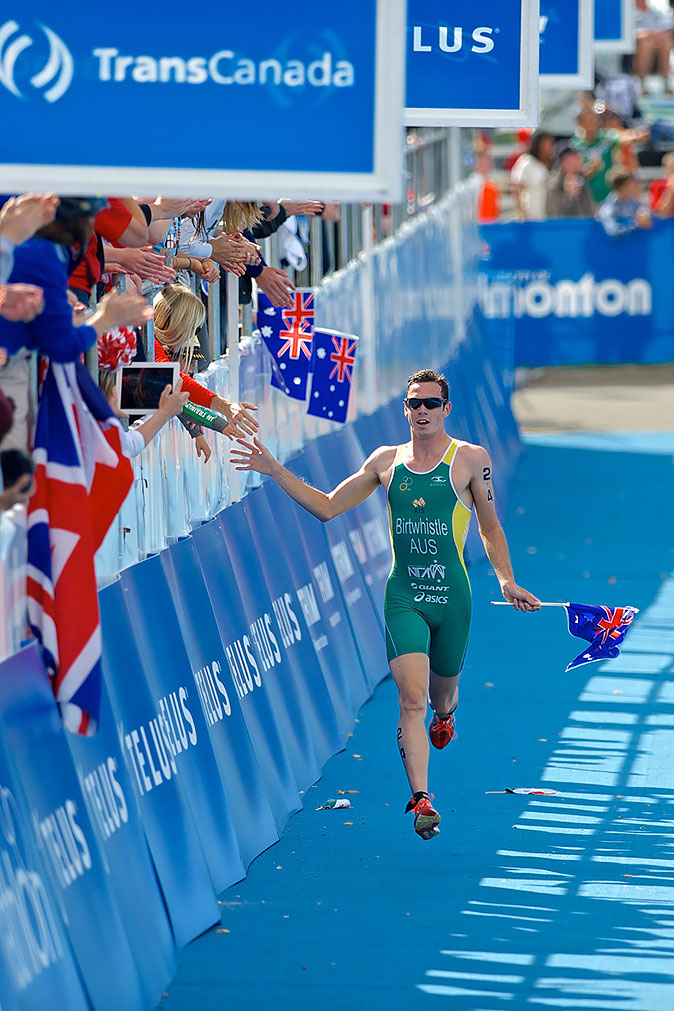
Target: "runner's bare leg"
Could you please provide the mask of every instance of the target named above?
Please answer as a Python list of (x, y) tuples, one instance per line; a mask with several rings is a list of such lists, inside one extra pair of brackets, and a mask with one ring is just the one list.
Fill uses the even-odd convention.
[(429, 743), (425, 725), (429, 687), (429, 658), (423, 653), (408, 653), (393, 659), (390, 663), (391, 672), (399, 692), (400, 716), (397, 739), (399, 751), (406, 771), (412, 794), (422, 791), (427, 793), (429, 750)]
[(460, 674), (452, 678), (444, 677), (440, 677), (431, 671), (430, 678), (430, 690), (429, 692), (431, 707), (435, 713), (441, 716), (445, 716), (449, 713), (453, 712), (458, 703), (458, 687)]

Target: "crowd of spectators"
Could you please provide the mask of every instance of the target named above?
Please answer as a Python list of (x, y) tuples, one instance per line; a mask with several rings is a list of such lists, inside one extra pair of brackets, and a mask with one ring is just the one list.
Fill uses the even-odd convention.
[[(674, 14), (667, 0), (635, 0), (635, 52), (627, 56), (609, 55), (598, 56), (594, 91), (541, 91), (540, 128), (534, 132), (524, 131), (518, 136), (519, 150), (503, 164), (510, 174), (508, 191), (501, 200), (492, 198), (482, 218), (493, 220), (499, 216), (501, 204), (507, 213), (510, 197), (516, 217), (524, 222), (566, 217), (597, 217), (609, 234), (615, 235), (652, 225), (652, 216), (671, 216), (674, 212), (674, 164), (667, 147), (674, 147), (674, 125), (662, 112), (672, 94), (672, 51), (674, 43)], [(477, 141), (476, 171), (485, 176), (485, 184), (494, 189), (494, 177), (482, 169), (493, 139), (480, 134)], [(639, 183), (649, 180), (648, 207)]]
[[(3, 479), (0, 485), (0, 512), (27, 501), (34, 490), (31, 454), (38, 395), (36, 362), (70, 363), (86, 360), (91, 372), (97, 369), (99, 384), (123, 427), (122, 441), (128, 456), (138, 455), (171, 417), (178, 417), (193, 438), (195, 450), (206, 462), (212, 452), (189, 404), (205, 409), (220, 422), (209, 426), (231, 438), (255, 434), (255, 404), (233, 402), (210, 391), (194, 375), (208, 364), (208, 345), (221, 352), (220, 334), (208, 336), (206, 329), (207, 286), (229, 272), (239, 279), (239, 302), (250, 302), (254, 283), (277, 306), (291, 306), (294, 285), (288, 270), (265, 263), (259, 241), (282, 229), (286, 238), (278, 246), (289, 253), (286, 262), (293, 266), (302, 261), (302, 248), (307, 239), (296, 222), (318, 215), (334, 221), (337, 206), (312, 201), (269, 200), (263, 203), (155, 196), (93, 198), (27, 194), (0, 198), (0, 461)], [(180, 382), (163, 391), (156, 411), (130, 428), (118, 402), (116, 373), (124, 365), (148, 360), (179, 363)], [(218, 286), (224, 300), (226, 285)]]

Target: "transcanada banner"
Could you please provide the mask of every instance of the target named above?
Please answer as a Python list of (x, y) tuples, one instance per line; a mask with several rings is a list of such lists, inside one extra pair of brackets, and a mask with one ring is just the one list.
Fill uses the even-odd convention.
[(564, 219), (552, 221), (481, 226), (482, 250), (478, 280), (478, 300), (487, 333), (497, 340), (514, 342), (514, 366), (636, 362), (647, 363), (670, 361), (674, 355), (674, 300), (671, 296), (670, 266), (674, 252), (674, 227), (670, 221), (656, 221), (651, 232), (638, 231), (620, 238), (609, 238), (595, 220)]
[(258, 0), (252, 25), (249, 7), (220, 3), (210, 13), (207, 33), (185, 30), (185, 4), (179, 0), (118, 0), (115, 19), (99, 18), (94, 12), (41, 0), (24, 5), (8, 0), (0, 17), (0, 106), (4, 135), (13, 139), (0, 168), (0, 182), (6, 191), (33, 189), (65, 193), (116, 192), (165, 192), (253, 198), (272, 192), (329, 199), (398, 199), (402, 183), (402, 128), (405, 16), (405, 0), (345, 0), (336, 5), (294, 0), (291, 13), (271, 0)]
[(407, 39), (407, 73), (405, 123), (412, 126), (536, 126), (538, 119), (539, 0), (475, 0), (469, 5), (449, 4), (444, 0), (408, 0)]

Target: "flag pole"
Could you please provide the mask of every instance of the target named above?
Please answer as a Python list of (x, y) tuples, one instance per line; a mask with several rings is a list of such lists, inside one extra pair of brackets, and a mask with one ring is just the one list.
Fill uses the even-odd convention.
[[(553, 607), (565, 607), (569, 606), (568, 601), (567, 603), (555, 602), (541, 602), (540, 605), (542, 607), (552, 606)], [(498, 606), (513, 606), (513, 604), (507, 601), (491, 601), (492, 604)]]

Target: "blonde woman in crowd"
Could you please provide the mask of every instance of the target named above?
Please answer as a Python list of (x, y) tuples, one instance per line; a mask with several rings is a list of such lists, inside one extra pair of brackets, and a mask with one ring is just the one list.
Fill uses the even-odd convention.
[(179, 361), (182, 380), (182, 391), (188, 393), (191, 402), (222, 414), (227, 420), (229, 427), (227, 434), (232, 438), (258, 432), (258, 423), (249, 412), (258, 410), (254, 404), (233, 402), (214, 393), (191, 377), (197, 345), (196, 332), (205, 320), (206, 311), (201, 299), (183, 284), (172, 284), (164, 287), (154, 300), (155, 361)]

